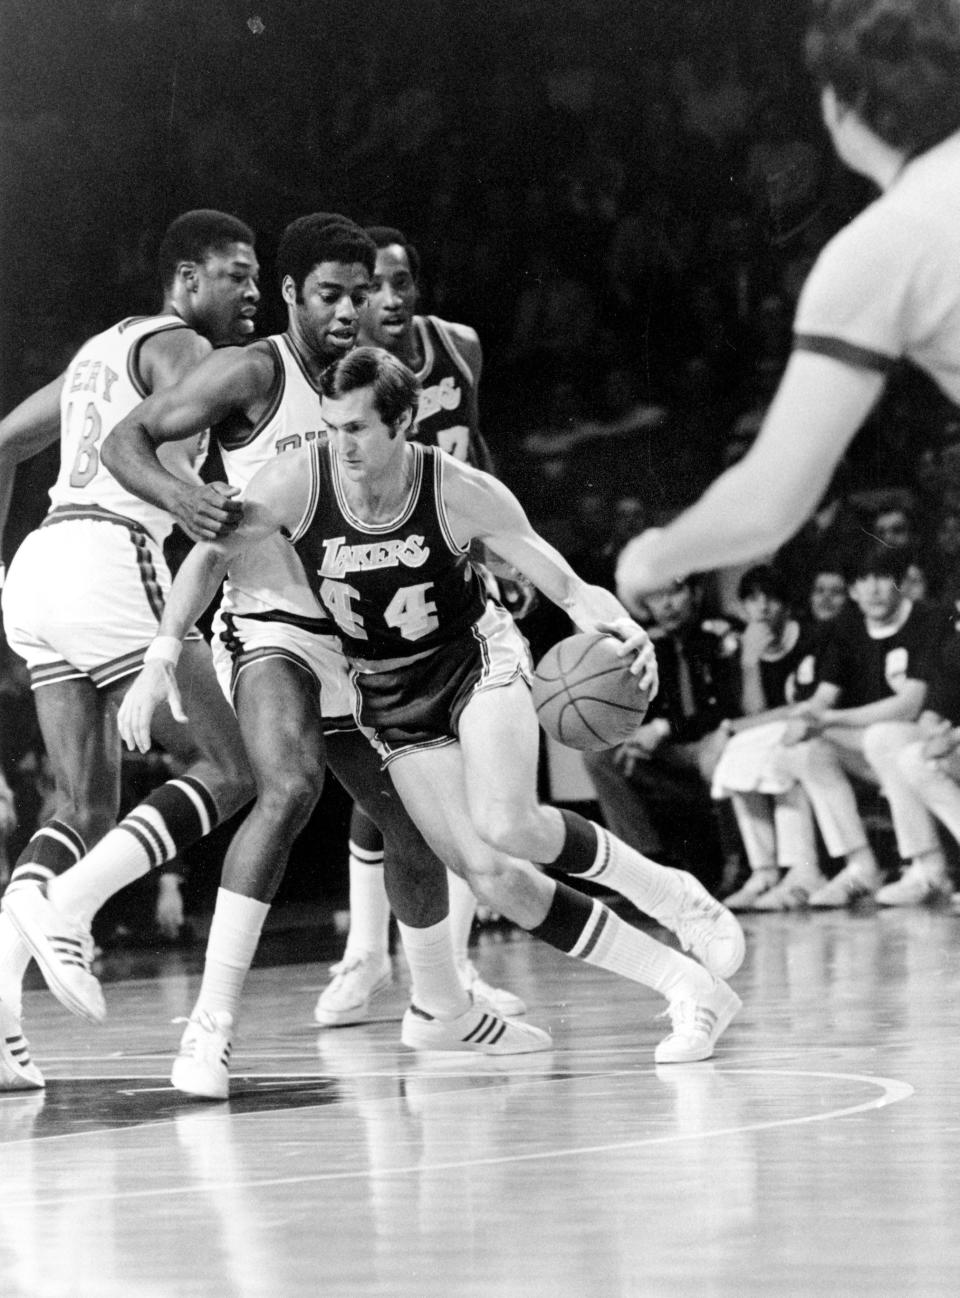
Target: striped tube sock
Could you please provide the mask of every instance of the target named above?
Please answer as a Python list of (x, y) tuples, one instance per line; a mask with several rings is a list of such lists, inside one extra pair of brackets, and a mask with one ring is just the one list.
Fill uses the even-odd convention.
[(389, 926), (391, 910), (384, 883), (383, 859), (384, 855), (381, 839), (379, 848), (371, 848), (360, 845), (351, 837), (349, 845), (349, 894), (350, 930), (343, 958), (368, 954), (385, 958), (389, 952)]
[(218, 892), (206, 950), (203, 977), (194, 1013), (204, 1010), (215, 1013), (223, 1010), (237, 1017), (243, 984), (253, 961), (264, 922), (271, 906), (267, 903), (220, 888)]
[(445, 918), (437, 924), (423, 928), (413, 928), (398, 922), (398, 926), (411, 977), (411, 999), (415, 1007), (433, 1017), (440, 1019), (452, 1019), (466, 1012), (469, 1007), (469, 998), (459, 982), (453, 956), (449, 920)]
[(567, 832), (563, 847), (555, 861), (549, 863), (550, 868), (603, 884), (625, 897), (642, 912), (656, 919), (666, 918), (675, 910), (680, 894), (678, 872), (661, 865), (631, 848), (606, 830), (574, 812), (561, 811)]
[(659, 942), (622, 920), (600, 901), (589, 898), (558, 882), (550, 910), (544, 920), (531, 933), (567, 954), (654, 989), (669, 999), (708, 991), (714, 984), (713, 978), (694, 961)]
[(79, 921), (88, 925), (105, 901), (123, 887), (162, 865), (209, 832), (217, 823), (216, 805), (208, 789), (194, 777), (187, 775), (165, 782), (139, 804), (76, 865), (49, 884), (48, 895), (53, 904)]

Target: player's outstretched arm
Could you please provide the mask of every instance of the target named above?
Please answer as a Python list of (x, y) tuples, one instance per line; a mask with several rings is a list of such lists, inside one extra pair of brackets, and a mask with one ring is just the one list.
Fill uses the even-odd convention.
[(239, 414), (244, 417), (250, 405), (256, 403), (272, 383), (272, 365), (268, 354), (251, 349), (226, 348), (213, 352), (173, 384), (153, 392), (112, 430), (102, 445), (103, 462), (126, 489), (171, 513), (193, 540), (213, 540), (237, 526), (243, 507), (234, 498), (238, 489), (222, 484), (190, 484), (169, 471), (158, 458), (157, 449), (163, 443), (184, 440)]
[(9, 512), (16, 466), (56, 442), (60, 433), (60, 401), (64, 380), (62, 375), (21, 402), (0, 421), (0, 538), (2, 538)]
[(304, 515), (310, 488), (310, 475), (304, 471), (302, 458), (308, 451), (288, 454), (268, 464), (253, 477), (247, 491), (243, 517), (237, 528), (216, 542), (199, 542), (188, 554), (173, 580), (156, 637), (146, 652), (144, 665), (124, 698), (118, 714), (118, 727), (123, 740), (131, 750), (149, 751), (151, 722), (156, 708), (167, 701), (176, 720), (187, 721), (176, 680), (176, 670), (184, 637), (213, 599), (233, 559), (243, 551), (284, 528), (289, 529)]
[(509, 489), (492, 477), (456, 463), (444, 464), (444, 501), (454, 534), (464, 545), (473, 539), (480, 540), (494, 553), (512, 565), (552, 601), (562, 607), (581, 630), (606, 632), (622, 640), (621, 657), (634, 659), (629, 668), (643, 688), (656, 692), (657, 676), (655, 652), (646, 631), (637, 624), (617, 598), (604, 588), (584, 582), (556, 549), (534, 531), (520, 503)]
[(716, 480), (699, 501), (664, 529), (648, 531), (624, 547), (617, 569), (618, 592), (628, 605), (674, 578), (733, 564), (776, 550), (810, 516), (821, 498), (835, 467), (880, 394), (885, 380), (881, 372), (852, 366), (833, 358), (808, 351), (794, 352), (755, 445), (744, 459)]

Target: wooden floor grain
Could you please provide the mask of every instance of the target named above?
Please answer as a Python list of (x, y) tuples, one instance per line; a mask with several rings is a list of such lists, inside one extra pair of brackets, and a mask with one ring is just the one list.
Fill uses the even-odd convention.
[(531, 1020), (553, 1030), (554, 1052), (515, 1059), (415, 1055), (398, 1044), (403, 972), (374, 1024), (332, 1031), (316, 1030), (310, 1016), (328, 964), (280, 964), (253, 970), (234, 1054), (233, 1096), (227, 1105), (190, 1102), (167, 1085), (170, 1058), (198, 981), (192, 961), (172, 955), (107, 986), (110, 1020), (98, 1030), (73, 1019), (41, 989), (27, 993), (27, 1029), (49, 1083), (45, 1094), (0, 1095), (0, 1290), (2, 1298), (267, 1298), (767, 1298), (771, 1295), (955, 1295), (960, 1289), (960, 918), (941, 912), (865, 911), (747, 918), (749, 958), (735, 982), (745, 1006), (709, 1064), (656, 1067), (652, 1047), (666, 1031), (657, 998), (516, 934), (483, 936), (475, 953), (487, 976), (527, 997)]

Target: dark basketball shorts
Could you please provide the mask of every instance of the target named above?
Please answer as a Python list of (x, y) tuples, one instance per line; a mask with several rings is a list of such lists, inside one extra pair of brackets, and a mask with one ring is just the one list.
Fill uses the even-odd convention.
[(429, 655), (394, 669), (383, 671), (354, 670), (353, 675), (358, 723), (370, 734), (385, 766), (404, 754), (447, 746), (457, 741), (459, 721), (465, 707), (480, 692), (506, 686), (519, 679), (530, 682), (530, 660), (526, 642), (507, 612), (491, 602), (479, 620), (466, 632)]

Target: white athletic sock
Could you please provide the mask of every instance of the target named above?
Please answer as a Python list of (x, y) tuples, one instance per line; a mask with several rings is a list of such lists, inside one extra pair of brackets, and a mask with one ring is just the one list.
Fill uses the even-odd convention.
[(597, 851), (593, 866), (587, 871), (571, 876), (572, 880), (580, 878), (603, 883), (628, 899), (643, 913), (657, 919), (666, 919), (673, 913), (680, 898), (679, 872), (658, 863), (625, 844), (601, 826), (594, 825), (597, 835)]
[(399, 930), (411, 976), (411, 1000), (417, 1007), (436, 1018), (451, 1019), (463, 1014), (469, 1007), (469, 997), (460, 984), (453, 956), (449, 919), (445, 918), (437, 924), (424, 928), (412, 928), (402, 923), (398, 924)]
[(201, 989), (195, 1006), (195, 1012), (202, 1009), (212, 1012), (227, 1011), (236, 1019), (243, 985), (256, 951), (264, 921), (270, 909), (269, 904), (220, 888), (218, 893), (207, 945)]
[(449, 895), (449, 919), (452, 949), (455, 962), (462, 971), (469, 961), (468, 951), (473, 922), (476, 913), (477, 903), (476, 897), (469, 885), (459, 876), (448, 869), (447, 876)]
[(373, 850), (359, 846), (351, 841), (349, 851), (349, 894), (350, 928), (344, 956), (371, 955), (385, 959), (389, 954), (389, 925), (391, 910), (384, 883), (383, 850)]
[(89, 926), (100, 907), (112, 896), (124, 887), (147, 874), (154, 863), (143, 842), (125, 829), (118, 827), (109, 832), (82, 860), (51, 881), (47, 890), (48, 899), (63, 913)]
[(14, 928), (8, 916), (0, 912), (0, 999), (18, 1018), (22, 1018), (22, 984), (25, 973), (31, 959), (31, 955)]
[(670, 1000), (701, 994), (710, 990), (714, 984), (714, 978), (695, 961), (663, 944), (622, 920), (601, 902), (594, 900), (592, 916), (571, 955), (654, 989)]

